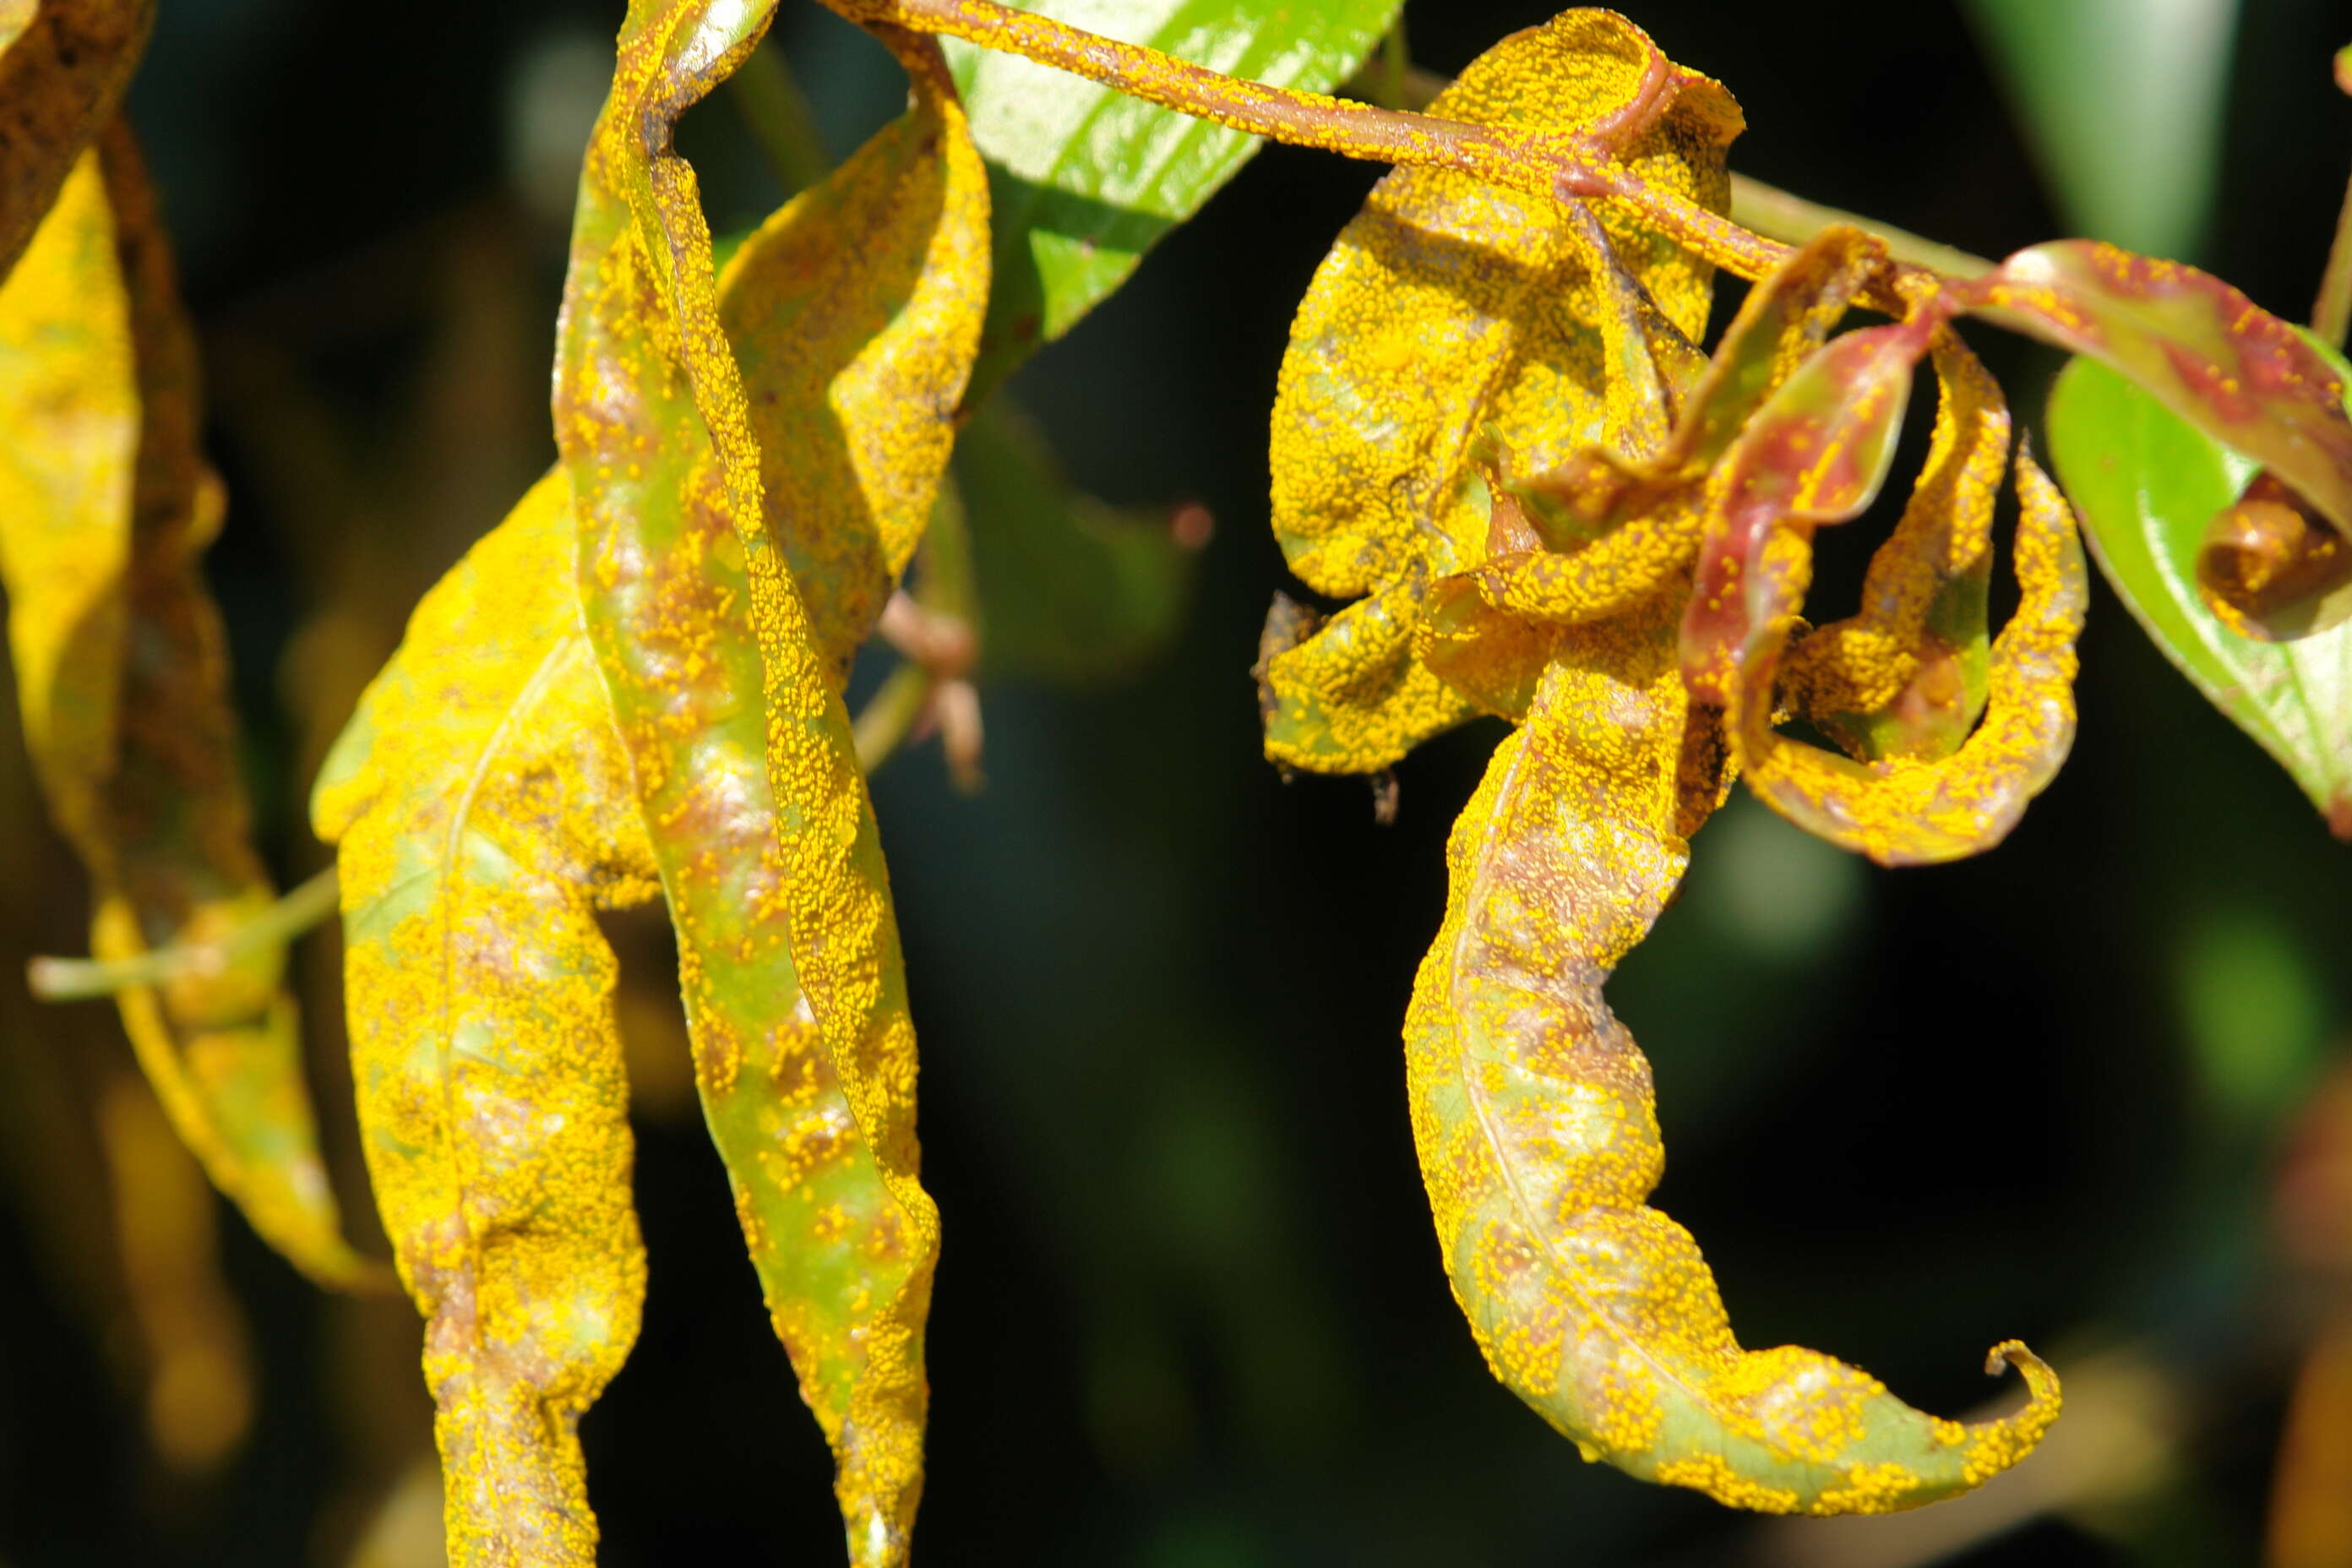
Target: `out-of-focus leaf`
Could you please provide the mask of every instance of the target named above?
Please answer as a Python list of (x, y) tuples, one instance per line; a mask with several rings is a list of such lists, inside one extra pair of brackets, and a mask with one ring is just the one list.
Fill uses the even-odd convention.
[[(89, 870), (97, 893), (91, 948), (100, 959), (127, 959), (156, 946), (217, 941), (270, 907), (274, 893), (252, 848), (219, 619), (202, 584), (198, 557), (221, 521), (220, 488), (199, 457), (194, 351), (136, 150), (119, 123), (100, 153), (88, 153), (0, 297), (0, 416), (13, 435), (0, 458), (0, 563), (10, 598), (9, 629), (26, 737), (52, 816)], [(216, 973), (193, 973), (121, 994), (121, 1010), (139, 1059), (182, 1137), (263, 1237), (321, 1282), (352, 1285), (371, 1271), (342, 1242), (301, 1077), (294, 1002), (280, 984), (283, 951), (254, 951)]]
[(981, 618), (981, 669), (984, 674), (1089, 685), (1116, 681), (1166, 647), (1178, 632), (1190, 594), (1194, 553), (1177, 542), (1165, 516), (1109, 507), (1068, 487), (1037, 429), (1000, 398), (982, 406), (960, 436), (953, 469), (968, 524)]
[(426, 1318), (425, 1374), (436, 1402), (450, 1559), (459, 1568), (593, 1563), (595, 1539), (576, 1423), (622, 1363), (637, 1330), (646, 1265), (631, 1201), (626, 1086), (612, 1005), (614, 963), (593, 912), (654, 896), (652, 855), (581, 618), (567, 481), (560, 472), (544, 480), (418, 606), (400, 651), (371, 687), (324, 768), (312, 804), (317, 832), (338, 847), (347, 949), (347, 1001), (360, 1118), (377, 1202), (404, 1281)]
[[(973, 135), (990, 167), (996, 230), (992, 296), (969, 397), (976, 402), (1039, 346), (1058, 337), (1129, 278), (1143, 254), (1168, 230), (1197, 211), (1255, 153), (1257, 139), (1126, 96), (1109, 88), (1019, 58), (952, 39), (944, 46), (971, 117)], [(1402, 0), (1326, 0), (1271, 5), (1254, 0), (1038, 0), (1022, 8), (1242, 78), (1310, 91), (1324, 91), (1352, 73), (1395, 19)]]
[(2199, 595), (2195, 562), (2210, 519), (2239, 498), (2255, 476), (2254, 465), (2105, 366), (2078, 359), (2062, 374), (2049, 403), (2048, 422), (2053, 458), (2069, 494), (2082, 510), (2093, 551), (2109, 582), (2159, 648), (2205, 695), (2280, 763), (2342, 837), (2352, 838), (2352, 623), (2288, 642), (2266, 643), (2239, 634), (2221, 623)]
[(2229, 80), (2239, 6), (2237, 0), (1971, 0), (1965, 7), (1990, 47), (2071, 230), (2160, 256), (2185, 257), (2199, 245), (2208, 225), (2219, 171), (2224, 92)]
[(1743, 1352), (1733, 1336), (1712, 1276), (1687, 1231), (1643, 1204), (1664, 1169), (1648, 1066), (1601, 995), (1610, 970), (1648, 931), (1685, 867), (1689, 799), (1676, 784), (1693, 721), (1674, 648), (1677, 595), (1668, 591), (1600, 628), (1544, 674), (1526, 723), (1503, 742), (1449, 841), (1450, 891), (1444, 922), (1417, 979), (1406, 1026), (1408, 1083), (1416, 1143), (1453, 1288), (1495, 1375), (1594, 1458), (1651, 1480), (1695, 1488), (1729, 1505), (1773, 1512), (1885, 1512), (1965, 1490), (2023, 1458), (2058, 1413), (2055, 1376), (2014, 1342), (1992, 1353), (2023, 1370), (2033, 1397), (2016, 1415), (1971, 1426), (1923, 1415), (1862, 1371), (1797, 1346)]
[[(1377, 771), (1473, 711), (1468, 699), (1433, 679), (1410, 651), (1426, 582), (1483, 563), (1491, 522), (1473, 462), (1482, 438), (1505, 444), (1528, 470), (1549, 469), (1587, 447), (1615, 445), (1643, 410), (1624, 403), (1627, 363), (1681, 356), (1704, 329), (1711, 273), (1678, 247), (1615, 215), (1527, 197), (1452, 172), (1401, 167), (1384, 177), (1318, 270), (1295, 321), (1278, 385), (1271, 456), (1275, 531), (1295, 573), (1313, 590), (1338, 597), (1370, 594), (1291, 648), (1269, 647), (1263, 662), (1270, 759), (1317, 771)], [(1741, 121), (1720, 86), (1669, 66), (1641, 30), (1613, 13), (1580, 9), (1506, 39), (1473, 62), (1431, 112), (1466, 121), (1563, 132), (1604, 125), (1625, 139), (1624, 161), (1651, 183), (1717, 211), (1728, 201), (1723, 153)], [(1646, 289), (1647, 311), (1627, 309)]]
[(5, 279), (27, 247), (78, 161), (111, 118), (152, 28), (154, 0), (15, 0), (0, 12), (0, 104), (5, 104), (5, 122), (0, 122), (0, 279)]
[[(885, 867), (836, 679), (839, 656), (803, 605), (784, 528), (811, 507), (819, 528), (877, 527), (888, 570), (904, 563), (948, 454), (948, 420), (968, 375), (985, 287), (986, 187), (936, 45), (882, 28), (918, 84), (914, 114), (746, 245), (720, 305), (693, 171), (668, 143), (673, 122), (755, 47), (769, 8), (698, 0), (637, 0), (622, 29), (614, 87), (584, 164), (558, 368), (559, 445), (578, 510), (577, 584), (677, 926), (701, 1083), (778, 1329), (840, 1459), (836, 1488), (859, 1568), (904, 1563), (922, 1471), (922, 1331), (940, 1238), (936, 1211), (916, 1178), (915, 1047)], [(821, 347), (803, 362), (752, 355), (753, 399), (724, 333), (730, 324), (761, 340), (795, 331)], [(762, 410), (799, 409), (781, 450)], [(807, 588), (820, 604), (845, 588), (812, 569)], [(845, 449), (873, 463), (870, 473), (824, 455)], [(897, 225), (879, 241), (863, 231), (877, 216)], [(766, 793), (742, 779), (759, 769), (764, 738)]]

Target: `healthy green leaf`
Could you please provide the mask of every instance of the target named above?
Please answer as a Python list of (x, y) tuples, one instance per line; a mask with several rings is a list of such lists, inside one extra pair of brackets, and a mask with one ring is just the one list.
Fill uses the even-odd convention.
[[(1055, 340), (1129, 277), (1143, 254), (1173, 226), (1194, 214), (1257, 151), (1257, 140), (1019, 58), (951, 39), (945, 46), (990, 174), (996, 229), (992, 295), (968, 400), (975, 403), (1043, 343)], [(1402, 0), (1323, 0), (1275, 5), (1255, 0), (1037, 0), (1028, 10), (1249, 79), (1314, 91), (1324, 91), (1353, 72), (1393, 22)]]
[(2287, 643), (2261, 642), (2231, 631), (2206, 606), (2199, 593), (2195, 563), (2210, 521), (2244, 493), (2256, 467), (2105, 366), (2077, 359), (2061, 374), (2047, 408), (2052, 454), (2070, 496), (2082, 511), (2093, 552), (2108, 581), (2158, 647), (2201, 691), (2286, 769), (2340, 837), (2352, 838), (2352, 622)]
[[(0, 295), (0, 420), (13, 435), (0, 457), (0, 567), (9, 593), (9, 632), (28, 747), (52, 816), (89, 871), (97, 894), (91, 948), (100, 960), (126, 960), (157, 947), (219, 940), (269, 909), (275, 894), (253, 848), (219, 618), (202, 584), (198, 556), (221, 522), (221, 489), (198, 452), (197, 366), (158, 219), (130, 133), (119, 121), (82, 160)], [(302, 1079), (295, 1004), (282, 984), (283, 948), (267, 945), (223, 969), (122, 991), (118, 1001), (137, 1056), (184, 1140), (263, 1237), (322, 1283), (357, 1284), (374, 1272), (343, 1243)]]

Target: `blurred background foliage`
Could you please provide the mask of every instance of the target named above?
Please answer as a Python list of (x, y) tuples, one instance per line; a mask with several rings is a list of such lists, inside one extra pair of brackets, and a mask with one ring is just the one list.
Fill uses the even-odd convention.
[[(1967, 1500), (1887, 1521), (1775, 1525), (1591, 1467), (1485, 1374), (1439, 1272), (1404, 1117), (1398, 1023), (1443, 898), (1442, 840), (1495, 735), (1474, 728), (1407, 763), (1396, 825), (1380, 827), (1360, 783), (1282, 782), (1260, 761), (1247, 665), (1281, 563), (1265, 528), (1266, 417), (1290, 310), (1377, 170), (1270, 148), (1094, 316), (1010, 383), (1035, 426), (1000, 420), (963, 465), (966, 497), (1005, 511), (1075, 506), (1106, 543), (1078, 609), (1116, 600), (1148, 628), (1095, 660), (1055, 642), (1014, 532), (976, 572), (1004, 652), (982, 671), (987, 788), (961, 794), (929, 745), (898, 755), (877, 779), (923, 1044), (925, 1173), (948, 1227), (931, 1338), (932, 1466), (919, 1540), (930, 1563), (1335, 1564), (2220, 1564), (2270, 1560), (2286, 1568), (2352, 1562), (2341, 1500), (2352, 1495), (2352, 867), (2286, 778), (2168, 668), (2104, 590), (2084, 640), (2081, 739), (2062, 778), (1997, 854), (1934, 871), (1879, 872), (1738, 799), (1699, 838), (1686, 891), (1610, 993), (1654, 1062), (1671, 1167), (1657, 1201), (1702, 1238), (1748, 1343), (1799, 1340), (1869, 1366), (1915, 1403), (1958, 1414), (1986, 1396), (1976, 1352), (2020, 1333), (2068, 1374), (2070, 1412), (2042, 1456)], [(289, 882), (322, 863), (300, 811), (316, 763), (421, 593), (551, 460), (547, 374), (576, 160), (608, 69), (614, 0), (382, 9), (296, 0), (170, 0), (131, 101), (163, 187), (208, 355), (213, 445), (233, 501), (210, 571), (229, 621), (265, 841)], [(135, 1082), (109, 1007), (34, 1009), (16, 959), (79, 949), (83, 894), (9, 741), (0, 741), (0, 1559), (11, 1564), (436, 1564), (429, 1419), (409, 1306), (316, 1295), (205, 1194)], [(1657, 0), (1632, 10), (1674, 58), (1727, 79), (1748, 112), (1738, 170), (1993, 257), (2057, 233), (2090, 233), (2210, 266), (2285, 316), (2305, 311), (2352, 151), (2352, 107), (2327, 82), (2345, 16), (2336, 0), (2023, 0), (1772, 6)], [(828, 1560), (835, 1537), (825, 1452), (768, 1330), (693, 1103), (664, 926), (619, 921), (652, 1282), (640, 1345), (584, 1428), (608, 1564)], [(897, 68), (856, 31), (810, 5), (786, 9), (769, 48), (806, 90), (817, 140), (839, 156), (898, 109)], [(698, 110), (682, 132), (721, 233), (756, 222), (783, 191), (740, 93)], [(311, 1064), (348, 1206), (363, 1216), (331, 931), (301, 949)], [(1408, 12), (1418, 62), (1450, 73), (1542, 5), (1426, 0)], [(1978, 331), (2021, 415), (2036, 418), (2055, 358)], [(1826, 535), (1822, 605), (1850, 601), (1868, 541), (1860, 528)], [(1161, 530), (1198, 535), (1216, 520), (1185, 585)]]

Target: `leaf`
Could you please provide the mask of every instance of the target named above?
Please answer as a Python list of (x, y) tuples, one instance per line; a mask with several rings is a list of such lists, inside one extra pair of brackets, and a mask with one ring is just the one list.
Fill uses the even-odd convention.
[(2352, 624), (2289, 642), (2265, 643), (2239, 635), (2221, 623), (2200, 598), (2194, 568), (2209, 520), (2237, 499), (2254, 478), (2254, 466), (2104, 365), (2077, 359), (2059, 377), (2047, 409), (2052, 454), (2069, 495), (2082, 510), (2089, 540), (2107, 580), (2163, 654), (2218, 707), (2285, 768), (2340, 837), (2352, 838)]
[(1093, 687), (1120, 680), (1174, 641), (1190, 598), (1194, 554), (1178, 541), (1168, 519), (1139, 509), (1115, 509), (1071, 489), (1034, 426), (1000, 396), (981, 406), (959, 437), (954, 472), (970, 533), (981, 623), (981, 672)]
[[(715, 300), (709, 240), (691, 170), (668, 144), (672, 124), (756, 44), (767, 9), (682, 0), (637, 0), (623, 29), (614, 86), (584, 164), (558, 367), (559, 444), (578, 508), (577, 584), (677, 924), (705, 1108), (730, 1169), (775, 1323), (840, 1460), (837, 1489), (856, 1564), (904, 1563), (921, 1477), (922, 1332), (940, 1238), (936, 1211), (916, 1178), (915, 1045), (886, 871), (830, 649), (782, 554), (788, 521), (876, 519), (890, 571), (902, 564), (947, 457), (949, 419), (971, 363), (984, 289), (985, 187), (937, 46), (882, 28), (918, 84), (914, 114), (755, 237), (731, 268), (728, 304)], [(776, 429), (814, 433), (879, 464), (871, 498), (851, 477), (866, 471), (804, 444), (761, 459)], [(722, 331), (728, 323), (761, 339), (793, 329), (818, 353), (750, 352), (752, 399)], [(837, 591), (819, 563), (807, 584), (814, 601)], [(882, 238), (859, 226), (896, 205)], [(835, 536), (802, 534), (814, 554)], [(846, 498), (818, 493), (848, 479)]]
[(79, 161), (113, 115), (152, 27), (154, 0), (12, 0), (0, 14), (0, 104), (6, 104), (6, 132), (0, 139), (0, 279), (15, 267)]
[(655, 868), (572, 586), (573, 527), (562, 473), (547, 478), (419, 604), (399, 653), (371, 686), (324, 767), (311, 805), (317, 832), (338, 847), (346, 935), (346, 990), (361, 1128), (376, 1198), (402, 1278), (426, 1319), (425, 1372), (435, 1398), (452, 1564), (593, 1564), (596, 1534), (576, 1432), (578, 1418), (618, 1369), (637, 1331), (646, 1268), (631, 1198), (627, 1093), (612, 1002), (614, 965), (593, 913), (652, 897)]
[[(991, 199), (996, 223), (992, 298), (967, 401), (975, 404), (1039, 346), (1058, 338), (1130, 276), (1144, 252), (1177, 224), (1193, 215), (1257, 151), (1258, 139), (1126, 96), (1113, 89), (1009, 54), (951, 39), (944, 45), (991, 176)], [(1255, 0), (1036, 0), (1024, 10), (1162, 50), (1231, 76), (1310, 91), (1325, 91), (1352, 73), (1394, 21), (1402, 0), (1317, 0), (1311, 4), (1268, 5)]]
[[(269, 908), (275, 895), (252, 847), (219, 617), (203, 588), (197, 557), (220, 523), (221, 491), (199, 456), (194, 351), (137, 153), (119, 121), (99, 152), (86, 153), (0, 296), (0, 416), (14, 437), (0, 458), (0, 567), (9, 593), (9, 630), (27, 741), (51, 815), (89, 871), (96, 893), (92, 949), (100, 959), (127, 959), (151, 948), (221, 939)], [(265, 1239), (321, 1283), (360, 1285), (374, 1272), (342, 1242), (301, 1076), (294, 1000), (282, 985), (283, 950), (268, 946), (215, 973), (185, 973), (161, 988), (123, 991), (119, 1004), (137, 1057), (182, 1138)]]
[[(1402, 167), (1384, 177), (1318, 270), (1296, 319), (1278, 384), (1271, 457), (1275, 531), (1295, 574), (1318, 594), (1373, 597), (1334, 616), (1319, 635), (1351, 645), (1320, 651), (1312, 639), (1265, 659), (1270, 759), (1317, 771), (1377, 771), (1472, 711), (1468, 700), (1428, 677), (1406, 652), (1428, 583), (1486, 560), (1489, 521), (1474, 462), (1482, 438), (1505, 444), (1528, 471), (1549, 469), (1587, 447), (1613, 445), (1641, 411), (1609, 369), (1654, 352), (1626, 340), (1626, 294), (1646, 289), (1662, 333), (1693, 340), (1703, 332), (1711, 273), (1678, 247), (1604, 208), (1598, 216), (1445, 171)], [(1728, 199), (1722, 150), (1738, 130), (1738, 111), (1718, 85), (1668, 66), (1643, 33), (1612, 13), (1581, 10), (1507, 38), (1471, 65), (1430, 111), (1448, 118), (1556, 132), (1605, 129), (1629, 140), (1622, 156), (1644, 179), (1718, 211)]]
[(1929, 1417), (1900, 1403), (1869, 1374), (1803, 1348), (1743, 1351), (1733, 1337), (1713, 1278), (1687, 1232), (1643, 1203), (1664, 1169), (1648, 1066), (1601, 997), (1601, 984), (1671, 897), (1686, 863), (1692, 795), (1676, 782), (1697, 712), (1687, 706), (1673, 645), (1677, 595), (1666, 592), (1546, 670), (1526, 723), (1503, 742), (1448, 844), (1450, 890), (1444, 922), (1417, 979), (1406, 1026), (1408, 1084), (1416, 1144), (1453, 1289), (1494, 1374), (1594, 1458), (1651, 1480), (1695, 1488), (1728, 1505), (1775, 1512), (1885, 1512), (1964, 1490), (2021, 1458), (2058, 1414), (2055, 1376), (2013, 1341), (1992, 1352), (2024, 1372), (2032, 1398), (2016, 1415), (1971, 1426)]
[(983, 172), (960, 121), (950, 130), (935, 99), (871, 139), (841, 169), (779, 211), (733, 256), (720, 281), (720, 322), (740, 366), (772, 522), (839, 686), (853, 652), (870, 632), (920, 537), (956, 433), (953, 416), (988, 295), (989, 214)]

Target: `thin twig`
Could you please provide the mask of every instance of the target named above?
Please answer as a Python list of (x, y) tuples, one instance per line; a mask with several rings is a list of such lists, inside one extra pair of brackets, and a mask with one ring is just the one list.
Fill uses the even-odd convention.
[(933, 681), (930, 670), (910, 660), (895, 667), (853, 721), (853, 741), (861, 770), (870, 776), (897, 749), (908, 735), (929, 701)]
[(1889, 254), (1898, 261), (1959, 280), (1994, 271), (1997, 264), (1987, 258), (1924, 237), (1880, 221), (1803, 198), (1736, 172), (1731, 178), (1731, 220), (1772, 239), (1800, 246), (1830, 226), (1842, 225), (1860, 229), (1885, 242)]
[[(2339, 350), (2346, 345), (2347, 327), (2352, 327), (2352, 183), (2348, 183), (2313, 311), (2312, 327), (2314, 333)], [(2352, 96), (2352, 47), (2347, 47), (2335, 58), (2334, 75), (2339, 89)]]
[(242, 956), (268, 947), (284, 946), (336, 911), (340, 884), (331, 865), (282, 896), (264, 911), (215, 941), (171, 944), (118, 961), (37, 956), (27, 963), (28, 987), (36, 999), (62, 1002), (112, 995), (130, 989), (160, 985), (181, 976), (218, 974)]

